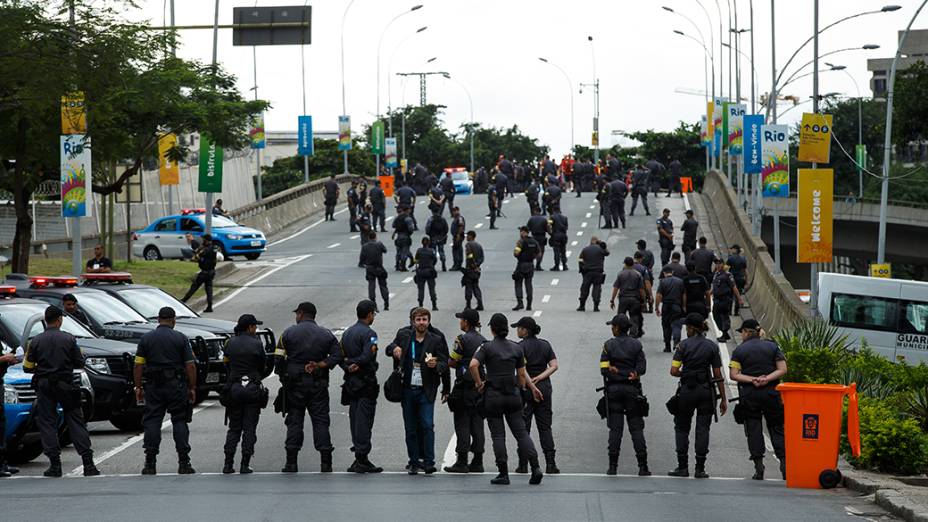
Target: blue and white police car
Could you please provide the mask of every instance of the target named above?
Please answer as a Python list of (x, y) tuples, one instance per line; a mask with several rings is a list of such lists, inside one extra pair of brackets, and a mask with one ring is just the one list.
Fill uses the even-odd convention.
[[(172, 258), (182, 259), (189, 256), (189, 246), (184, 236), (189, 233), (198, 239), (205, 232), (205, 209), (185, 209), (179, 214), (159, 218), (133, 235), (133, 255), (149, 260)], [(267, 241), (265, 235), (259, 230), (239, 225), (229, 218), (221, 215), (213, 215), (211, 232), (214, 242), (225, 258), (240, 255), (250, 260), (257, 259), (266, 249)], [(184, 250), (188, 250), (188, 256), (185, 256)]]

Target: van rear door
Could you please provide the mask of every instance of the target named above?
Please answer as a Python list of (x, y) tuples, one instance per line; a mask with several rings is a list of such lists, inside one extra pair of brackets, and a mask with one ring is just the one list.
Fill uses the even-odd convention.
[(896, 358), (903, 357), (907, 364), (917, 365), (921, 362), (928, 362), (928, 297), (924, 285), (902, 283), (900, 295), (899, 330), (896, 336), (895, 351)]

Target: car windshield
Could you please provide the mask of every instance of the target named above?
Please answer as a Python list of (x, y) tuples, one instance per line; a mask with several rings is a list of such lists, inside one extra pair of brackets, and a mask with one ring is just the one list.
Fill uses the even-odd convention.
[[(238, 227), (239, 225), (230, 219), (223, 216), (215, 215), (212, 218), (211, 224), (212, 228), (221, 228)], [(200, 217), (201, 220), (206, 219), (201, 217)]]
[(156, 319), (160, 308), (165, 307), (172, 307), (177, 314), (177, 318), (194, 318), (198, 316), (184, 304), (171, 295), (157, 288), (133, 288), (119, 291), (119, 295), (137, 312), (151, 320)]
[[(0, 320), (22, 345), (21, 336), (28, 320), (35, 315), (43, 315), (47, 305), (35, 303), (27, 304), (11, 304), (0, 307)], [(61, 330), (69, 333), (79, 338), (95, 338), (94, 334), (89, 331), (74, 319), (64, 316), (62, 323)], [(33, 327), (29, 334), (31, 338), (45, 330), (44, 323), (39, 320)]]
[(120, 324), (134, 322), (148, 322), (145, 318), (137, 312), (121, 301), (101, 291), (90, 291), (86, 292), (81, 292), (78, 296), (79, 307), (101, 324)]
[(463, 181), (467, 181), (469, 178), (467, 172), (456, 172), (452, 173), (452, 180)]

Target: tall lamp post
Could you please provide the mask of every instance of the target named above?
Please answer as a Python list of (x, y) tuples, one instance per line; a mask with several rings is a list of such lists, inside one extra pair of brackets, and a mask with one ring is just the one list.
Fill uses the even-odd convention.
[(590, 45), (592, 61), (593, 75), (593, 82), (590, 84), (580, 83), (581, 93), (584, 86), (588, 86), (593, 87), (594, 108), (593, 125), (593, 140), (590, 141), (593, 145), (593, 157), (594, 165), (598, 165), (599, 157), (599, 81), (596, 72), (595, 48), (592, 36), (588, 36), (588, 41)]
[[(704, 68), (706, 76), (706, 94), (708, 97), (708, 83), (709, 71), (706, 65), (706, 60), (711, 58), (711, 54), (703, 41), (697, 40), (697, 39), (678, 30), (674, 30), (674, 33), (686, 37), (702, 47), (704, 51)], [(706, 145), (706, 171), (708, 172), (710, 168), (710, 147)], [(713, 90), (712, 94), (714, 100), (714, 59), (712, 64)], [(707, 117), (711, 117), (711, 115), (707, 115)]]
[(470, 123), (468, 127), (468, 131), (470, 144), (470, 172), (473, 173), (475, 165), (474, 154), (474, 122), (473, 101), (470, 92), (464, 84), (452, 78), (449, 73), (444, 73), (442, 76), (456, 84), (463, 89), (468, 98), (470, 109)]
[(573, 154), (575, 144), (574, 135), (574, 93), (572, 81), (569, 76), (563, 68), (543, 57), (539, 57), (538, 60), (555, 68), (561, 72), (567, 82), (569, 89), (570, 113), (570, 133), (571, 137), (570, 142), (571, 144), (570, 153)]

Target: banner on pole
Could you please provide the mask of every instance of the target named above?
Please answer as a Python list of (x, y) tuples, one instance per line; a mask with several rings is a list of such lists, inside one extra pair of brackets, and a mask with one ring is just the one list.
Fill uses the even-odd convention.
[(774, 197), (789, 198), (789, 158), (788, 125), (761, 125), (761, 158), (762, 163), (761, 172), (763, 192), (763, 197)]
[(743, 148), (743, 134), (744, 132), (743, 121), (746, 111), (746, 105), (742, 104), (730, 104), (728, 107), (728, 122), (727, 145), (731, 154), (737, 155), (742, 154)]
[(92, 177), (90, 140), (82, 134), (73, 134), (60, 136), (60, 181), (62, 218), (90, 217), (92, 205), (87, 202), (91, 197), (91, 183)]
[(708, 126), (707, 117), (704, 115), (702, 115), (700, 121), (700, 144), (704, 147), (708, 147), (710, 142), (708, 138), (709, 135), (708, 130)]
[(303, 156), (313, 156), (314, 152), (314, 137), (312, 120), (312, 116), (308, 115), (303, 115), (298, 117), (298, 155)]
[(760, 115), (745, 115), (743, 119), (744, 134), (745, 138), (744, 147), (744, 172), (750, 174), (761, 174), (763, 165), (762, 159), (761, 138), (762, 138), (761, 129), (764, 124), (764, 116)]
[(398, 166), (397, 159), (397, 142), (396, 138), (385, 138), (385, 163), (386, 167), (390, 168), (394, 168)]
[[(859, 169), (866, 169), (868, 156), (865, 144), (858, 144), (855, 148), (855, 160), (857, 164)], [(860, 197), (861, 195), (857, 195)]]
[(210, 141), (212, 140), (201, 134), (200, 141), (199, 164), (199, 176), (198, 191), (217, 193), (222, 191), (223, 153), (223, 149)]
[(384, 153), (384, 124), (382, 120), (376, 120), (371, 126), (371, 150), (373, 154), (380, 155)]
[(803, 113), (800, 129), (800, 141), (798, 155), (798, 161), (814, 163), (830, 163), (830, 150), (832, 119), (832, 115), (811, 113)]
[(725, 102), (724, 98), (716, 98), (713, 105), (713, 149), (716, 154), (721, 148), (723, 125), (723, 105)]
[(266, 146), (264, 119), (263, 113), (255, 117), (254, 126), (249, 130), (250, 146), (253, 149), (264, 149)]
[(350, 116), (344, 115), (339, 117), (339, 136), (338, 151), (346, 151), (351, 150), (352, 146), (351, 137), (351, 131)]
[(830, 263), (833, 259), (833, 169), (798, 169), (797, 231), (797, 263)]
[(167, 156), (168, 152), (175, 147), (177, 140), (177, 136), (171, 132), (159, 138), (158, 144), (159, 150), (159, 179), (160, 185), (179, 185), (179, 164), (175, 161), (170, 161)]
[(87, 133), (86, 111), (84, 93), (80, 91), (77, 91), (61, 97), (61, 120), (62, 134), (67, 135), (83, 135)]
[(722, 150), (728, 151), (730, 155), (729, 145), (730, 109), (734, 104), (727, 101), (723, 101), (722, 108), (723, 116), (721, 138), (721, 144)]

